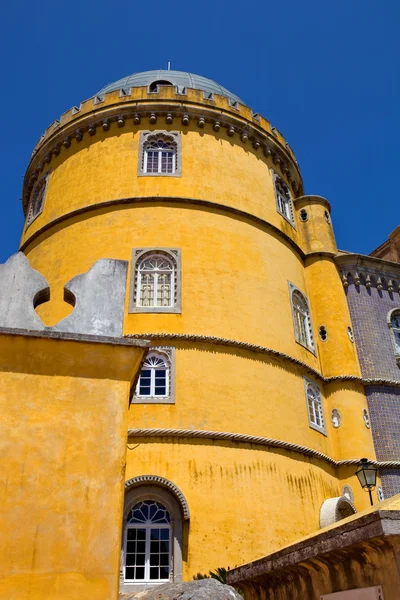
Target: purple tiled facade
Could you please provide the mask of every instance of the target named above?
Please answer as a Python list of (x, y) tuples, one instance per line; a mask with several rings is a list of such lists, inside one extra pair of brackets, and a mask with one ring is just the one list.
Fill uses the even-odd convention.
[[(391, 310), (400, 308), (400, 297), (399, 292), (389, 292), (386, 284), (382, 290), (378, 290), (375, 283), (368, 288), (365, 285), (365, 280), (361, 279), (360, 285), (355, 285), (353, 278), (349, 276), (346, 292), (363, 379), (379, 379), (400, 382), (400, 369), (396, 362), (392, 332), (388, 325), (388, 316)], [(377, 459), (381, 461), (400, 461), (400, 388), (386, 383), (377, 385), (373, 384), (365, 386)], [(383, 491), (386, 498), (400, 492), (400, 470), (382, 470), (381, 474)]]

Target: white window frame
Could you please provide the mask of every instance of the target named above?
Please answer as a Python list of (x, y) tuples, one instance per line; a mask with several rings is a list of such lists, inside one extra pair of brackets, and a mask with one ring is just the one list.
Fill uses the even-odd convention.
[[(169, 397), (170, 363), (166, 356), (156, 351), (153, 351), (148, 353), (144, 361), (139, 377), (136, 390), (136, 396), (139, 398), (164, 398)], [(163, 366), (163, 370), (165, 370), (165, 394), (157, 394), (155, 388), (156, 388), (155, 373), (157, 369), (156, 365), (146, 364), (155, 359), (162, 362)], [(150, 394), (140, 394), (140, 387), (142, 375), (142, 370), (150, 370)]]
[[(164, 131), (154, 130), (152, 131), (144, 131), (140, 132), (140, 137), (138, 159), (138, 176), (154, 177), (180, 177), (182, 173), (181, 148), (181, 131)], [(162, 151), (167, 152), (173, 152), (172, 163), (173, 167), (172, 172), (162, 172)], [(157, 172), (148, 172), (148, 152), (158, 152), (158, 167)], [(170, 149), (163, 149), (151, 148), (151, 145), (159, 140), (161, 140), (170, 146)]]
[[(144, 161), (143, 170), (145, 174), (164, 174), (166, 175), (175, 174), (176, 166), (176, 155), (177, 149), (170, 143), (167, 148), (154, 148), (146, 145), (144, 152)], [(156, 154), (157, 158), (157, 171), (148, 171), (149, 163), (149, 152)], [(162, 170), (162, 166), (163, 152), (168, 156), (166, 156), (167, 162), (167, 167), (169, 164), (169, 159), (171, 159), (171, 171), (168, 170), (164, 171)]]
[(393, 319), (400, 319), (400, 308), (393, 308), (389, 313), (387, 319), (388, 326), (391, 331), (391, 335), (394, 352), (395, 360), (400, 367), (400, 327), (393, 325)]
[[(169, 257), (164, 254), (159, 254), (155, 253), (143, 257), (138, 265), (137, 283), (136, 302), (136, 306), (142, 308), (172, 308), (174, 303), (175, 291), (175, 283), (174, 264)], [(149, 300), (152, 303), (147, 306), (141, 304), (142, 294), (142, 285), (145, 272), (153, 277), (153, 298)], [(170, 299), (168, 305), (158, 305), (157, 303), (158, 299), (159, 287), (163, 285), (159, 278), (166, 276), (164, 275), (169, 275), (169, 285), (170, 289), (169, 294)], [(167, 262), (170, 266), (170, 270), (152, 269), (143, 269), (142, 264), (150, 260), (158, 260)]]
[[(43, 212), (45, 200), (47, 192), (48, 182), (50, 171), (49, 169), (35, 184), (32, 190), (26, 221), (26, 229), (31, 225), (34, 220)], [(38, 204), (38, 199), (40, 196), (40, 204)]]
[[(289, 185), (285, 181), (276, 171), (272, 170), (272, 175), (274, 191), (276, 200), (276, 204), (277, 212), (283, 217), (295, 228), (295, 222), (294, 213), (293, 200)], [(281, 193), (278, 189), (278, 185), (282, 187), (287, 190), (287, 197)]]
[[(129, 313), (181, 313), (181, 256), (180, 249), (174, 248), (156, 248), (134, 248), (132, 252), (132, 261), (130, 291)], [(170, 306), (155, 306), (156, 294), (156, 285), (154, 285), (153, 302), (153, 306), (140, 306), (140, 299), (142, 272), (139, 267), (144, 261), (157, 256), (164, 258), (169, 261), (172, 266), (170, 298)]]
[(169, 346), (151, 346), (143, 362), (144, 366), (147, 360), (152, 357), (161, 358), (166, 366), (166, 395), (155, 395), (154, 384), (151, 383), (150, 395), (140, 395), (140, 380), (142, 368), (147, 368), (143, 366), (139, 372), (137, 382), (134, 382), (133, 392), (131, 400), (133, 404), (175, 404), (175, 362), (176, 348)]
[[(171, 579), (171, 560), (172, 530), (171, 521), (168, 523), (154, 523), (151, 521), (143, 523), (125, 524), (124, 539), (124, 583), (129, 584), (147, 585), (152, 584), (156, 585), (168, 583)], [(150, 579), (150, 531), (153, 529), (168, 529), (169, 533), (168, 542), (169, 540), (168, 565), (168, 578), (162, 579)], [(146, 531), (145, 548), (145, 563), (144, 567), (145, 571), (145, 577), (142, 579), (128, 579), (126, 576), (126, 568), (131, 566), (126, 564), (127, 553), (128, 531), (131, 529), (143, 529)], [(165, 506), (164, 507), (167, 512), (168, 512)]]
[[(313, 330), (310, 309), (308, 300), (304, 293), (291, 283), (288, 281), (293, 323), (296, 342), (304, 347), (314, 354), (316, 354)], [(305, 307), (305, 309), (302, 316), (304, 317), (305, 340), (303, 340), (299, 330), (298, 315), (300, 312), (299, 308), (294, 305), (293, 296), (297, 295), (303, 303)]]
[[(306, 403), (307, 412), (309, 423), (310, 428), (314, 429), (322, 434), (327, 435), (326, 431), (324, 414), (321, 391), (320, 386), (313, 381), (304, 376), (304, 384)], [(312, 387), (317, 396), (317, 401), (312, 400), (313, 405), (311, 410), (310, 406), (309, 395), (309, 388)], [(318, 418), (320, 422), (320, 426), (318, 423)]]

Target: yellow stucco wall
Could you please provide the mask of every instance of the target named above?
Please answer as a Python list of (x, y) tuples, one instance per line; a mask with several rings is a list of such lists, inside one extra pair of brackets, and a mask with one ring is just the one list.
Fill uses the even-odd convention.
[(104, 600), (116, 597), (118, 586), (120, 524), (121, 520), (126, 446), (127, 404), (130, 383), (140, 365), (145, 348), (1, 334), (0, 339), (0, 409), (2, 416), (2, 433), (0, 441), (0, 484), (2, 500), (0, 515), (0, 598), (7, 600), (82, 600), (89, 597)]
[[(47, 325), (55, 324), (73, 309), (63, 300), (63, 287), (69, 279), (88, 270), (101, 257), (131, 261), (133, 248), (180, 248), (182, 263), (182, 312), (178, 314), (129, 314), (129, 288), (126, 293), (124, 334), (189, 334), (211, 336), (262, 346), (265, 352), (240, 349), (224, 342), (153, 340), (153, 345), (176, 346), (176, 404), (132, 404), (123, 427), (193, 429), (234, 432), (267, 437), (303, 445), (339, 460), (374, 455), (371, 435), (361, 419), (365, 398), (360, 381), (323, 382), (325, 377), (360, 376), (355, 349), (346, 332), (350, 321), (341, 282), (331, 258), (336, 249), (332, 226), (325, 220), (326, 201), (307, 196), (295, 203), (295, 228), (277, 212), (271, 169), (285, 176), (274, 156), (268, 157), (235, 134), (231, 139), (224, 128), (215, 132), (210, 121), (200, 130), (193, 121), (184, 129), (178, 117), (166, 126), (164, 116), (151, 126), (146, 112), (139, 126), (128, 120), (122, 129), (113, 121), (108, 132), (97, 127), (96, 136), (75, 140), (41, 168), (50, 171), (44, 209), (23, 234), (21, 244), (32, 266), (45, 276), (51, 288), (51, 300), (36, 310)], [(359, 486), (352, 473), (336, 470), (325, 461), (312, 460), (299, 453), (288, 453), (229, 443), (193, 442), (151, 438), (128, 453), (126, 479), (146, 473), (168, 478), (182, 489), (189, 503), (191, 516), (184, 574), (187, 579), (199, 571), (246, 562), (315, 530), (319, 525), (319, 509), (325, 499), (340, 494), (343, 483)], [(182, 177), (137, 177), (139, 136), (141, 130), (182, 130)], [(295, 342), (288, 282), (298, 287), (309, 298), (316, 349), (314, 353)], [(321, 389), (327, 436), (309, 427), (303, 377), (316, 381)], [(334, 431), (329, 419), (333, 407), (343, 412), (343, 426)], [(84, 104), (76, 125), (83, 127), (95, 117)], [(108, 108), (127, 105), (114, 92), (106, 102)], [(323, 323), (329, 330), (328, 342), (320, 342), (317, 329)], [(251, 115), (241, 107), (237, 117), (248, 128)], [(357, 492), (356, 508), (367, 506), (368, 497)], [(299, 210), (306, 205), (310, 218), (303, 224), (299, 219)], [(294, 157), (286, 149), (289, 168), (295, 173)], [(40, 159), (40, 146), (29, 168), (31, 173)], [(201, 108), (202, 98), (197, 93), (190, 99)], [(256, 126), (272, 135), (267, 121)], [(61, 128), (70, 126), (71, 115), (61, 121)], [(284, 149), (284, 140), (277, 133), (276, 140)], [(98, 391), (90, 389), (89, 394), (93, 402)], [(137, 99), (148, 99), (142, 89)], [(44, 144), (54, 134), (48, 130)], [(166, 98), (173, 98), (171, 90), (166, 90)], [(108, 384), (101, 389), (107, 396)], [(268, 348), (282, 355), (268, 353)]]
[[(235, 566), (276, 550), (306, 534), (319, 529), (319, 514), (322, 503), (326, 498), (339, 496), (341, 489), (333, 469), (315, 460), (279, 450), (265, 450), (256, 445), (244, 444), (233, 447), (229, 442), (201, 440), (181, 440), (149, 438), (145, 440), (131, 440), (132, 447), (127, 456), (127, 479), (154, 472), (174, 482), (183, 492), (191, 510), (187, 560), (184, 564), (184, 579), (190, 579), (198, 572), (206, 572), (211, 568)], [(370, 500), (361, 497), (358, 506), (363, 508), (368, 506)], [(355, 489), (358, 484), (354, 476), (346, 480)]]

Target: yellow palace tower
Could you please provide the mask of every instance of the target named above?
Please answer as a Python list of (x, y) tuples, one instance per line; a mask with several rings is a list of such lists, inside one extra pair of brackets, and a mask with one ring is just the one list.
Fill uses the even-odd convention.
[[(93, 503), (91, 516), (81, 514), (98, 540), (96, 548), (86, 540), (79, 557), (69, 552), (68, 522), (59, 522), (57, 532), (44, 531), (43, 536), (59, 536), (67, 558), (64, 571), (80, 573), (79, 583), (69, 584), (70, 595), (55, 594), (49, 598), (84, 598), (101, 570), (110, 571), (107, 585), (99, 588), (95, 599), (157, 583), (190, 579), (196, 574), (220, 567), (230, 568), (276, 550), (370, 504), (354, 475), (360, 456), (375, 457), (370, 430), (362, 419), (367, 407), (345, 294), (334, 260), (337, 251), (328, 201), (319, 196), (304, 195), (302, 178), (294, 154), (281, 133), (234, 94), (205, 77), (171, 70), (136, 73), (107, 86), (92, 98), (66, 112), (46, 130), (34, 150), (24, 181), (23, 202), (26, 219), (20, 249), (32, 267), (47, 280), (52, 296), (36, 310), (47, 331), (70, 318), (78, 309), (64, 285), (102, 260), (128, 262), (128, 270), (121, 340), (142, 352), (135, 375), (125, 389), (123, 403), (130, 408), (118, 424), (126, 437), (118, 465), (101, 486), (116, 486), (119, 495), (115, 505)], [(112, 457), (115, 442), (96, 428), (103, 418), (101, 402), (96, 406), (97, 389), (87, 388), (76, 401), (91, 408), (90, 421), (74, 434), (84, 447), (87, 434), (93, 437), (93, 445)], [(106, 552), (102, 545), (102, 511), (108, 511), (116, 537)], [(94, 471), (89, 443), (85, 449), (89, 502)], [(82, 556), (95, 557), (98, 547), (111, 563), (93, 565)], [(60, 578), (56, 558), (50, 567), (44, 559), (38, 568)], [(114, 290), (111, 285), (101, 303), (112, 306)], [(103, 377), (101, 389), (106, 397), (113, 377)], [(39, 585), (28, 599), (46, 597)], [(62, 493), (72, 499), (73, 487), (66, 486)], [(99, 361), (97, 377), (107, 363)]]

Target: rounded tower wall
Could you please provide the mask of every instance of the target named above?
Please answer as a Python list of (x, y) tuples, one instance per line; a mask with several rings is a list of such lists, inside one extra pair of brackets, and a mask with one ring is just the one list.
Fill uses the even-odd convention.
[[(169, 356), (170, 397), (142, 398), (133, 385), (128, 419), (129, 437), (125, 480), (149, 473), (170, 480), (182, 490), (190, 506), (190, 542), (184, 541), (184, 578), (222, 566), (239, 564), (283, 546), (319, 528), (320, 508), (325, 499), (341, 496), (338, 460), (374, 454), (369, 430), (357, 430), (355, 449), (351, 431), (359, 425), (365, 403), (356, 353), (346, 330), (351, 323), (340, 279), (332, 258), (337, 253), (328, 201), (316, 196), (295, 197), (303, 192), (301, 177), (293, 154), (280, 133), (248, 107), (216, 94), (210, 99), (200, 90), (179, 91), (175, 86), (161, 86), (155, 93), (144, 87), (100, 94), (61, 116), (46, 132), (35, 149), (24, 183), (24, 209), (27, 214), (36, 183), (48, 173), (43, 209), (23, 232), (21, 247), (31, 263), (49, 282), (51, 299), (36, 309), (45, 324), (53, 325), (73, 310), (64, 300), (64, 285), (79, 273), (86, 273), (99, 258), (129, 261), (123, 335), (151, 340), (153, 350), (164, 348)], [(176, 251), (180, 295), (174, 311), (138, 310), (138, 272), (135, 261), (145, 250), (161, 251)], [(162, 131), (178, 140), (179, 160), (172, 175), (142, 173), (143, 133)], [(293, 302), (298, 297), (308, 338), (300, 341), (301, 328)], [(335, 407), (343, 417), (339, 429), (333, 426), (330, 413)], [(356, 488), (354, 470), (342, 474)], [(325, 342), (318, 335), (321, 325), (329, 332)], [(368, 505), (368, 499), (360, 494), (358, 509)], [(280, 179), (282, 196), (278, 199), (276, 175)], [(208, 432), (208, 438), (194, 438)]]

